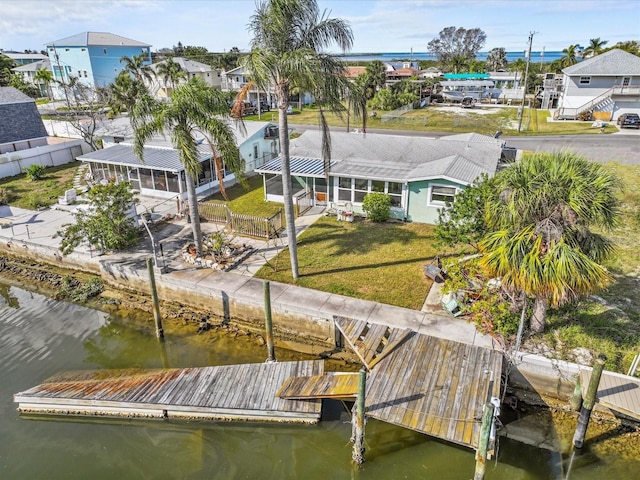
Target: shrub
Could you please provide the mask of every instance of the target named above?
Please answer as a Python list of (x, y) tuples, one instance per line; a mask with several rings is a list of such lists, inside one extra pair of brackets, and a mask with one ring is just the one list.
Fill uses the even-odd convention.
[(369, 219), (374, 222), (385, 222), (390, 216), (391, 199), (389, 195), (379, 192), (371, 192), (364, 196), (363, 203), (363, 209), (366, 213)]
[(583, 121), (588, 121), (592, 120), (592, 112), (589, 110), (584, 110), (586, 111), (579, 112), (578, 115), (578, 120)]
[(12, 197), (10, 191), (5, 187), (0, 187), (0, 205), (6, 205), (10, 202)]
[(29, 180), (34, 181), (40, 180), (44, 176), (45, 168), (43, 165), (38, 164), (34, 164), (24, 169), (26, 176)]

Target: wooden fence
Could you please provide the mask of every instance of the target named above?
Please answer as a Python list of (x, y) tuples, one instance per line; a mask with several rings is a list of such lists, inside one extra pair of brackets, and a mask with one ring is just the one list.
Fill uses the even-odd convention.
[(302, 215), (307, 211), (313, 206), (313, 198), (312, 194), (308, 189), (294, 196), (294, 214), (296, 218)]
[(254, 237), (271, 239), (277, 237), (284, 226), (282, 209), (267, 218), (248, 215), (236, 214), (230, 211), (226, 205), (220, 203), (208, 202), (199, 202), (199, 209), (200, 216), (207, 221), (224, 224), (234, 233)]

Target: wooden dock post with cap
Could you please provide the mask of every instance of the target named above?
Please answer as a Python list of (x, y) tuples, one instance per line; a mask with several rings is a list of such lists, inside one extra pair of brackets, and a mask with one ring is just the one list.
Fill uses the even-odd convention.
[(594, 406), (597, 392), (606, 359), (605, 355), (600, 355), (595, 361), (585, 397), (580, 412), (576, 429), (573, 440), (574, 447), (579, 449), (582, 448), (584, 440), (590, 419), (591, 414)]
[(274, 345), (273, 334), (272, 313), (271, 309), (270, 294), (270, 282), (264, 279), (263, 284), (265, 316), (266, 342), (268, 351), (268, 355), (267, 362), (274, 362), (276, 361)]
[(367, 376), (367, 371), (364, 366), (360, 369), (359, 378), (358, 391), (352, 419), (352, 433), (353, 451), (352, 456), (353, 462), (359, 465), (364, 463), (364, 456), (365, 448), (364, 439), (365, 417), (366, 378)]
[(163, 339), (164, 337), (163, 329), (161, 320), (159, 302), (155, 280), (154, 267), (152, 257), (148, 257), (146, 261), (147, 268), (149, 276), (151, 292), (153, 304), (153, 310), (156, 333), (157, 339)]
[(482, 420), (482, 423), (479, 442), (476, 452), (476, 460), (474, 476), (474, 480), (483, 480), (485, 475), (487, 455), (489, 439), (494, 419), (494, 405), (490, 402), (485, 404)]

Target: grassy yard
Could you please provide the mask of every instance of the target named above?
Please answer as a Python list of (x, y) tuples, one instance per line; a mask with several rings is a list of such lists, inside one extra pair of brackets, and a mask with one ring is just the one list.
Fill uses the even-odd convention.
[(227, 200), (219, 193), (207, 198), (206, 201), (225, 203), (233, 213), (263, 217), (268, 217), (283, 208), (282, 204), (273, 202), (268, 202), (264, 200), (264, 194), (263, 179), (261, 175), (255, 175), (248, 178), (246, 188), (239, 184), (234, 185), (226, 190), (228, 199)]
[[(437, 105), (409, 111), (397, 118), (384, 122), (382, 117), (385, 112), (377, 112), (376, 118), (367, 118), (367, 129), (378, 129), (447, 132), (456, 133), (463, 133), (471, 131), (492, 136), (497, 130), (502, 130), (505, 135), (548, 135), (599, 134), (601, 129), (591, 127), (593, 122), (574, 122), (570, 121), (548, 122), (549, 111), (545, 110), (525, 109), (521, 131), (517, 132), (518, 122), (518, 107), (484, 106), (471, 109), (464, 109), (443, 105)], [(313, 107), (305, 107), (301, 111), (295, 110), (288, 118), (290, 124), (318, 125), (318, 110)], [(327, 113), (328, 124), (333, 127), (343, 128), (347, 132), (347, 117), (345, 112), (341, 117), (332, 113)], [(278, 122), (278, 113), (273, 111), (262, 114), (262, 120)], [(349, 119), (349, 129), (362, 128), (362, 121), (351, 115)], [(612, 133), (618, 131), (614, 125), (608, 124), (604, 133)], [(259, 120), (257, 115), (244, 117), (248, 120)], [(492, 113), (483, 113), (490, 109)]]
[(41, 207), (45, 207), (57, 203), (58, 197), (64, 194), (65, 191), (73, 187), (73, 179), (81, 162), (74, 162), (55, 167), (46, 167), (45, 174), (42, 179), (35, 181), (28, 180), (25, 174), (0, 179), (0, 194), (2, 203), (11, 205), (16, 207), (34, 210)]
[[(430, 263), (436, 255), (444, 253), (433, 246), (433, 225), (393, 222), (378, 224), (359, 219), (352, 223), (338, 222), (335, 216), (322, 217), (305, 231), (298, 239), (299, 278), (297, 285), (318, 290), (419, 310), (422, 306), (432, 282), (423, 274), (422, 266)], [(256, 275), (261, 278), (286, 283), (292, 283), (288, 250), (284, 250), (270, 265), (262, 268)]]

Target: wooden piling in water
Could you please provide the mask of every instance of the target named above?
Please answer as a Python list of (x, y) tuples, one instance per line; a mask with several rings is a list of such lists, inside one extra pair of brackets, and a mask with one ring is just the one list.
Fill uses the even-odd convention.
[(604, 355), (600, 355), (596, 360), (593, 367), (589, 383), (581, 409), (576, 430), (574, 434), (573, 443), (574, 447), (578, 449), (582, 448), (593, 408), (595, 404), (595, 400), (603, 369), (605, 364), (606, 358)]
[(150, 256), (146, 261), (147, 268), (149, 275), (152, 299), (153, 303), (153, 310), (156, 333), (157, 339), (163, 339), (164, 337), (163, 329), (161, 319), (159, 302), (155, 280), (154, 268), (153, 264), (153, 260)]
[(365, 460), (364, 457), (365, 448), (364, 439), (365, 417), (366, 378), (367, 374), (367, 369), (363, 366), (360, 371), (358, 390), (352, 423), (352, 435), (353, 449), (352, 458), (353, 462), (359, 465), (363, 464)]
[(274, 362), (276, 361), (273, 337), (273, 332), (272, 315), (270, 297), (270, 282), (264, 279), (263, 285), (265, 316), (266, 342), (268, 351), (268, 355), (267, 362)]
[(582, 405), (582, 387), (581, 383), (580, 376), (578, 375), (571, 400), (570, 404), (573, 411), (579, 412)]
[(476, 460), (474, 476), (474, 480), (483, 480), (485, 475), (487, 455), (489, 439), (494, 418), (494, 405), (488, 401), (485, 405), (482, 419), (482, 423), (479, 442), (476, 452)]

